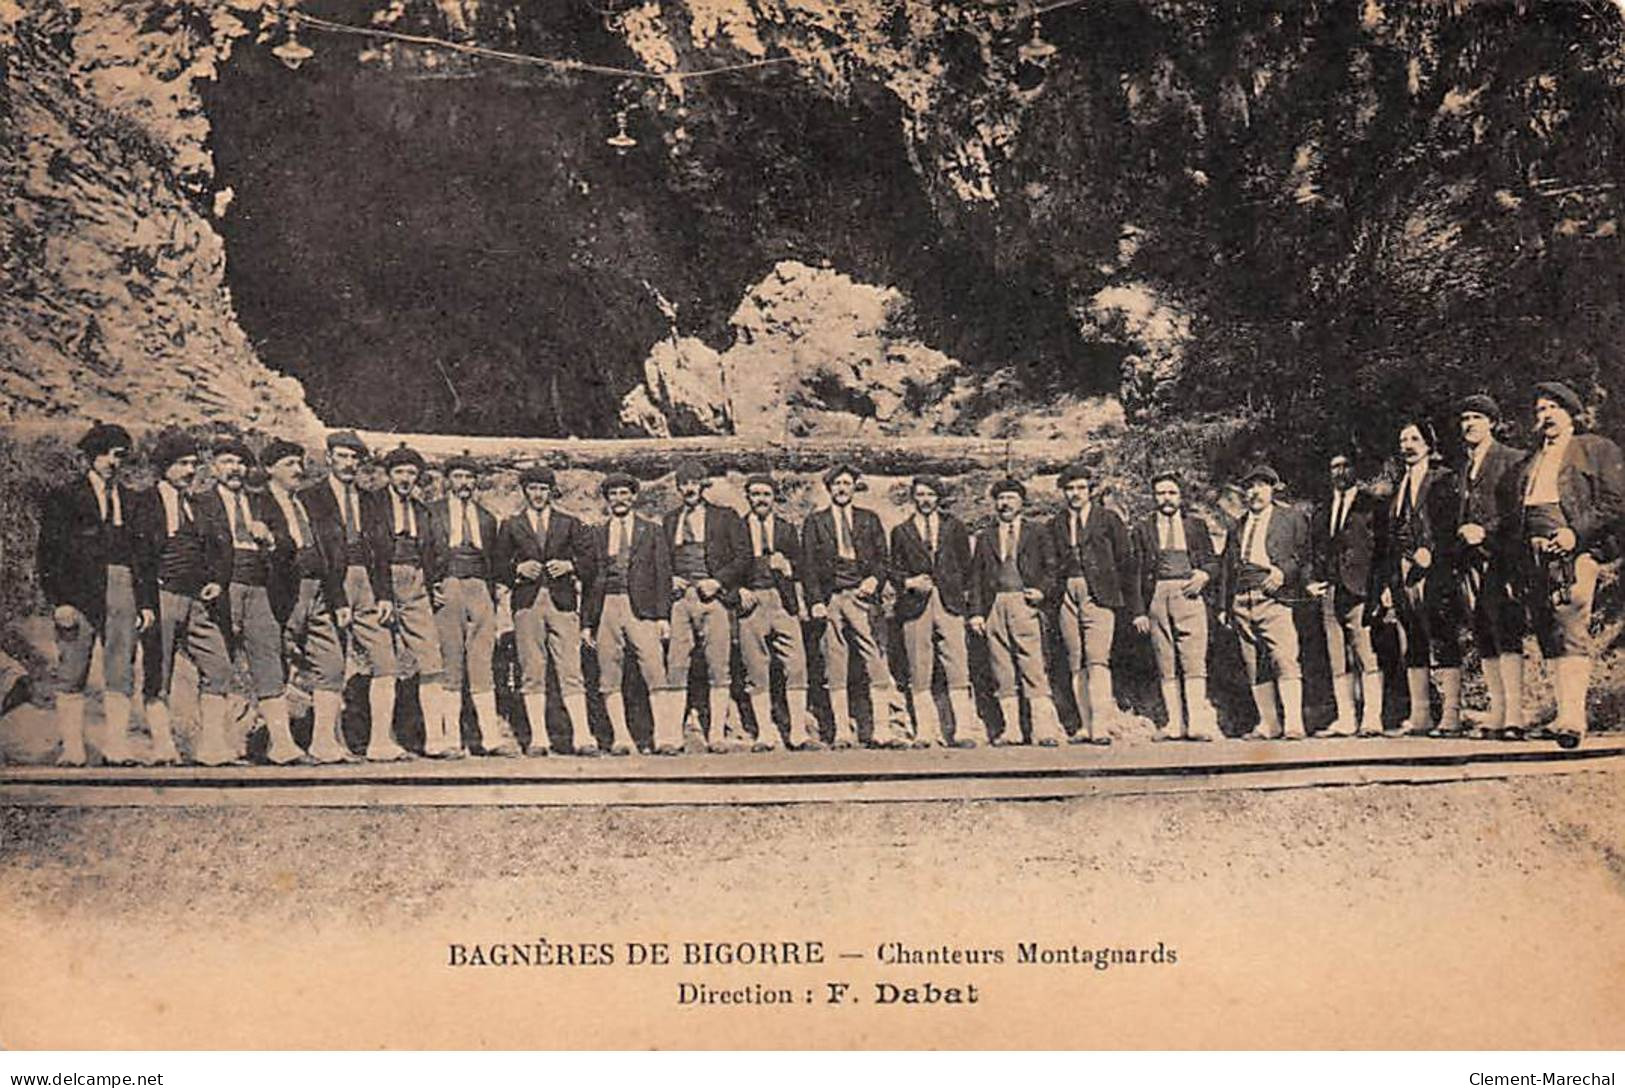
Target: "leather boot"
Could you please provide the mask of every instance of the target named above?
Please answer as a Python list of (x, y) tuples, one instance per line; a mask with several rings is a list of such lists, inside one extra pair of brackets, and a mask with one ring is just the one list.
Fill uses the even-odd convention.
[(546, 724), (547, 697), (545, 692), (524, 694), (523, 699), (527, 719), (530, 725), (531, 739), (526, 751), (527, 755), (534, 757), (547, 756), (550, 752), (549, 740)]
[(587, 699), (585, 693), (565, 695), (564, 703), (570, 722), (572, 753), (581, 756), (597, 756), (600, 751), (597, 741), (590, 727)]
[(851, 718), (849, 706), (849, 696), (846, 690), (832, 688), (829, 693), (829, 698), (834, 727), (832, 748), (841, 749), (850, 749), (857, 745), (857, 731)]
[(811, 714), (808, 705), (808, 694), (805, 688), (786, 691), (790, 721), (789, 732), (789, 746), (795, 750), (817, 750), (824, 747), (819, 736), (820, 732), (818, 724)]
[(396, 761), (408, 758), (408, 754), (395, 740), (393, 734), (393, 717), (396, 698), (396, 681), (394, 677), (374, 677), (369, 683), (370, 725), (370, 736), (365, 755), (367, 760), (378, 762)]
[(1363, 698), (1362, 714), (1359, 731), (1359, 735), (1365, 737), (1377, 737), (1383, 734), (1384, 678), (1380, 672), (1361, 673), (1361, 686)]
[(1184, 739), (1187, 729), (1182, 703), (1180, 685), (1178, 681), (1165, 681), (1159, 685), (1167, 716), (1167, 726), (1157, 727), (1154, 740), (1179, 740)]
[(174, 765), (180, 763), (180, 757), (174, 743), (172, 725), (167, 706), (162, 700), (154, 699), (145, 703), (144, 710), (151, 737), (151, 751), (147, 762), (151, 765)]
[(1429, 670), (1424, 667), (1407, 667), (1406, 675), (1409, 698), (1409, 709), (1406, 717), (1399, 727), (1405, 735), (1425, 735), (1433, 730), (1428, 684)]
[(1337, 711), (1337, 717), (1320, 735), (1331, 737), (1346, 737), (1355, 735), (1358, 730), (1358, 721), (1356, 716), (1354, 690), (1354, 676), (1347, 672), (1333, 677), (1333, 688)]
[(110, 765), (128, 765), (134, 763), (129, 738), (129, 729), (131, 713), (131, 699), (129, 695), (110, 691), (103, 694), (102, 702), (104, 717), (104, 724), (102, 752), (104, 762)]
[(1520, 653), (1503, 654), (1497, 658), (1503, 690), (1504, 710), (1503, 728), (1523, 730), (1526, 725), (1523, 696), (1524, 659)]
[[(616, 756), (630, 756), (635, 749), (634, 743), (628, 727), (623, 694), (619, 692), (605, 694), (605, 706), (611, 729), (612, 736), (610, 754)], [(656, 713), (656, 726), (658, 732), (659, 720), (659, 698), (662, 693), (651, 693), (651, 700)]]
[(913, 747), (920, 748), (942, 747), (946, 746), (940, 721), (940, 717), (933, 693), (929, 691), (915, 691), (913, 695), (915, 730)]
[(1212, 741), (1220, 739), (1216, 712), (1208, 698), (1206, 677), (1186, 677), (1183, 683), (1187, 717), (1187, 739), (1194, 741)]
[(664, 689), (651, 693), (651, 710), (653, 719), (652, 750), (658, 755), (679, 755), (685, 751), (683, 725), (687, 696), (686, 691), (679, 689)]
[(756, 737), (752, 747), (752, 751), (763, 752), (779, 750), (782, 746), (778, 727), (772, 716), (772, 700), (770, 692), (751, 692), (750, 699), (753, 716), (756, 722)]
[(1023, 745), (1024, 739), (1020, 717), (1020, 700), (1018, 696), (1006, 696), (999, 699), (1001, 715), (1003, 719), (1003, 732), (992, 742), (996, 747)]
[(981, 725), (972, 689), (968, 688), (951, 689), (949, 695), (954, 721), (954, 737), (953, 746), (957, 748), (973, 748), (977, 746), (979, 736), (985, 736), (985, 729)]
[(1434, 675), (1441, 695), (1441, 714), (1435, 733), (1441, 736), (1457, 736), (1463, 732), (1460, 713), (1460, 702), (1462, 682), (1462, 670), (1458, 667), (1448, 667), (1437, 670)]
[(313, 729), (309, 752), (312, 758), (321, 763), (351, 762), (355, 758), (338, 736), (342, 710), (342, 692), (317, 690), (312, 693), (313, 713)]
[(269, 745), (266, 755), (267, 760), (273, 764), (286, 765), (297, 763), (304, 759), (305, 754), (294, 741), (291, 731), (287, 699), (283, 696), (260, 700), (260, 710), (266, 724), (269, 738)]
[(1052, 698), (1047, 694), (1031, 696), (1029, 700), (1032, 722), (1032, 743), (1047, 748), (1057, 747), (1066, 739)]
[(1277, 686), (1284, 718), (1283, 735), (1286, 740), (1304, 740), (1307, 735), (1303, 714), (1303, 695), (1301, 678), (1293, 677), (1279, 679)]
[(60, 766), (84, 766), (88, 760), (84, 742), (84, 718), (85, 696), (81, 693), (63, 693), (56, 696), (55, 714), (61, 745), (56, 763)]
[(1248, 735), (1252, 739), (1280, 739), (1282, 732), (1277, 707), (1276, 691), (1277, 687), (1275, 682), (1267, 681), (1252, 685), (1251, 691), (1260, 721)]
[[(498, 711), (494, 691), (472, 692), (471, 699), (475, 708), (480, 737), (480, 746), (484, 755), (510, 758), (522, 755), (517, 743), (510, 735)], [(447, 713), (448, 754), (459, 759), (465, 752), (461, 739), (460, 713)], [(448, 692), (452, 707), (460, 707), (460, 699), (456, 693)]]

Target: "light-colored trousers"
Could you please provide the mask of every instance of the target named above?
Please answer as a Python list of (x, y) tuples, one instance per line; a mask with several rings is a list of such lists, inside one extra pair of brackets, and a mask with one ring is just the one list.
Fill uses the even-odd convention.
[(584, 690), (580, 648), (580, 617), (578, 612), (559, 609), (544, 588), (531, 606), (516, 611), (514, 615), (514, 631), (522, 678), (521, 691), (525, 694), (545, 694), (549, 665), (556, 671), (561, 695), (581, 694)]
[(1209, 638), (1207, 607), (1201, 596), (1187, 597), (1183, 591), (1187, 579), (1156, 581), (1147, 613), (1151, 626), (1151, 641), (1159, 675), (1165, 681), (1205, 678)]
[(289, 658), (296, 667), (312, 676), (314, 690), (336, 692), (342, 691), (345, 683), (345, 655), (334, 613), (320, 579), (308, 577), (301, 579), (298, 596), (284, 628), (284, 636)]
[(940, 660), (949, 690), (969, 689), (970, 683), (964, 617), (950, 613), (942, 603), (937, 588), (932, 588), (925, 611), (919, 616), (903, 623), (903, 643), (908, 663), (910, 689), (916, 693), (930, 691), (936, 663)]
[(697, 647), (705, 659), (709, 684), (714, 687), (726, 686), (730, 684), (731, 638), (729, 611), (720, 597), (707, 601), (702, 600), (696, 588), (690, 587), (672, 604), (671, 633), (667, 658), (667, 688), (686, 691), (692, 655)]
[(797, 617), (784, 607), (777, 588), (754, 591), (758, 602), (755, 608), (739, 619), (739, 645), (745, 672), (745, 687), (749, 694), (761, 694), (770, 691), (771, 664), (776, 660), (784, 672), (786, 690), (804, 690), (807, 686), (807, 665), (801, 625)]
[(622, 592), (606, 595), (595, 636), (599, 668), (599, 690), (605, 695), (621, 693), (625, 660), (629, 652), (650, 693), (662, 689), (665, 679), (665, 668), (656, 621), (638, 618), (634, 613), (628, 595)]
[(1005, 591), (997, 594), (987, 617), (985, 629), (996, 694), (999, 698), (1014, 698), (1024, 692), (1030, 698), (1049, 695), (1044, 666), (1042, 621), (1039, 606), (1029, 603), (1021, 591)]
[(1259, 684), (1259, 655), (1261, 649), (1268, 654), (1273, 663), (1277, 680), (1301, 678), (1299, 642), (1292, 612), (1289, 606), (1260, 591), (1244, 591), (1236, 594), (1231, 612), (1234, 618), (1244, 664), (1250, 684)]
[(861, 600), (854, 589), (834, 591), (827, 605), (827, 619), (821, 641), (827, 684), (832, 689), (845, 690), (848, 681), (849, 651), (856, 648), (870, 686), (885, 689), (894, 687), (886, 661), (873, 632), (874, 605)]
[(496, 613), (489, 585), (483, 578), (447, 577), (441, 584), (441, 604), (434, 616), (441, 652), (443, 685), (450, 691), (461, 692), (465, 681), (471, 694), (494, 691), (493, 658), (496, 635)]
[(71, 628), (56, 627), (58, 657), (57, 676), (60, 692), (79, 693), (85, 689), (95, 642), (99, 636), (103, 642), (104, 690), (131, 696), (134, 691), (134, 659), (136, 647), (137, 608), (135, 603), (132, 572), (128, 566), (108, 566), (105, 600), (105, 619), (100, 633), (81, 613)]
[(1059, 628), (1069, 671), (1074, 674), (1088, 666), (1109, 666), (1115, 627), (1115, 611), (1092, 601), (1086, 580), (1081, 576), (1074, 576), (1066, 580), (1059, 611)]

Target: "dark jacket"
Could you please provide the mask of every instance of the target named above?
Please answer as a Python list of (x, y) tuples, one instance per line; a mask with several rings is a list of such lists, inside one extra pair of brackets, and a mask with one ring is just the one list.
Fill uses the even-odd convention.
[[(594, 559), (592, 532), (577, 518), (553, 506), (549, 509), (546, 541), (539, 540), (524, 510), (504, 520), (498, 532), (498, 577), (512, 588), (511, 608), (516, 612), (533, 606), (545, 584), (555, 608), (571, 613), (580, 606), (580, 588), (591, 581)], [(543, 562), (556, 559), (571, 561), (575, 573), (556, 579), (543, 572), (538, 580), (523, 580), (515, 569), (528, 559)]]
[(892, 528), (890, 536), (889, 576), (897, 591), (895, 611), (898, 620), (904, 622), (914, 619), (924, 613), (929, 601), (929, 592), (919, 593), (904, 588), (907, 579), (920, 574), (930, 574), (944, 608), (952, 615), (964, 615), (969, 602), (972, 565), (970, 534), (960, 519), (939, 510), (936, 514), (938, 521), (938, 550), (933, 558), (926, 541), (921, 538), (914, 513)]
[[(634, 615), (641, 619), (667, 620), (671, 614), (672, 558), (666, 535), (660, 525), (634, 514), (634, 527), (628, 569), (628, 594)], [(601, 617), (605, 598), (604, 575), (609, 566), (609, 522), (591, 528), (592, 553), (591, 580), (586, 584), (583, 620), (589, 627), (596, 627)]]
[[(393, 502), (389, 486), (364, 494), (361, 509), (363, 535), (367, 538), (374, 562), (381, 569), (375, 579), (375, 590), (380, 576), (385, 588), (379, 599), (394, 600), (394, 583), (390, 573), (394, 551), (394, 525)], [(431, 574), (440, 568), (441, 559), (435, 552), (435, 536), (432, 515), (425, 504), (414, 497), (408, 500), (412, 506), (419, 543), (419, 552), (426, 581), (432, 581)]]
[[(428, 505), (431, 525), (430, 530), (433, 546), (430, 550), (434, 565), (426, 571), (429, 582), (437, 584), (448, 576), (451, 533), (449, 497), (443, 497)], [(472, 502), (473, 513), (477, 523), (483, 567), (482, 577), (493, 594), (500, 578), (499, 559), (499, 524), (495, 516), (477, 502)]]
[[(1577, 538), (1576, 552), (1588, 552), (1602, 562), (1612, 558), (1619, 553), (1619, 536), (1625, 529), (1625, 460), (1619, 446), (1607, 438), (1593, 434), (1576, 434), (1571, 438), (1559, 471), (1557, 483), (1560, 505), (1566, 522)], [(1524, 507), (1522, 502), (1537, 462), (1538, 452), (1529, 456), (1517, 470), (1516, 504), (1512, 514), (1514, 540), (1524, 539)]]
[[(105, 622), (107, 545), (103, 532), (100, 509), (88, 476), (84, 475), (46, 494), (41, 510), (37, 561), (40, 584), (51, 606), (72, 605), (98, 630)], [(121, 516), (130, 538), (132, 577), (137, 608), (157, 609), (156, 559), (138, 510), (144, 503), (133, 490), (117, 483)]]
[[(1309, 567), (1311, 552), (1310, 532), (1305, 518), (1297, 510), (1276, 502), (1265, 535), (1265, 549), (1270, 562), (1283, 574), (1283, 585), (1271, 595), (1284, 600), (1301, 596)], [(1228, 535), (1223, 554), (1220, 559), (1220, 584), (1217, 600), (1220, 611), (1230, 611), (1239, 588), (1239, 578), (1242, 566), (1241, 552), (1245, 542), (1248, 518), (1244, 517)]]
[[(1144, 615), (1155, 590), (1157, 565), (1159, 551), (1157, 519), (1160, 515), (1154, 511), (1143, 518), (1135, 525), (1132, 535), (1132, 550), (1137, 573), (1140, 601), (1139, 615)], [(1218, 579), (1218, 560), (1214, 551), (1210, 532), (1205, 520), (1185, 509), (1181, 515), (1190, 563), (1193, 569), (1205, 572), (1210, 580), (1203, 596), (1212, 592)]]
[[(346, 566), (345, 530), (339, 502), (328, 479), (299, 493), (325, 555), (335, 555), (340, 566)], [(373, 538), (367, 532), (368, 493), (357, 486), (356, 501), (362, 524), (362, 540), (367, 554), (365, 566), (375, 599), (387, 599), (391, 596), (388, 553), (376, 554), (372, 546)]]
[[(263, 495), (265, 512), (262, 518), (277, 540), (270, 557), (267, 587), (273, 613), (281, 624), (286, 622), (297, 602), (300, 578), (296, 563), (297, 549), (285, 514), (273, 495), (268, 491)], [(345, 563), (342, 540), (337, 553), (331, 551), (331, 541), (325, 541), (315, 528), (315, 522), (306, 499), (315, 489), (308, 489), (296, 494), (311, 523), (311, 535), (321, 561), (321, 579), (325, 598), (332, 610), (347, 607), (344, 586)]]
[(1385, 583), (1397, 594), (1403, 587), (1405, 579), (1402, 561), (1420, 548), (1427, 548), (1432, 559), (1429, 568), (1412, 568), (1410, 581), (1428, 580), (1431, 592), (1441, 593), (1454, 589), (1454, 566), (1460, 543), (1457, 533), (1460, 502), (1455, 473), (1442, 467), (1432, 467), (1425, 473), (1414, 504), (1405, 515), (1400, 514), (1406, 479), (1402, 477), (1386, 504), (1383, 532), (1377, 537), (1373, 565), (1373, 587), (1368, 597), (1375, 598)]
[(1522, 496), (1517, 487), (1520, 476), (1519, 469), (1528, 455), (1526, 451), (1505, 445), (1492, 439), (1477, 476), (1472, 477), (1470, 461), (1464, 463), (1458, 475), (1459, 497), (1458, 525), (1476, 524), (1484, 528), (1486, 535), (1484, 543), (1476, 547), (1459, 545), (1461, 560), (1483, 567), (1493, 562), (1499, 564), (1516, 544), (1515, 530)]
[(1364, 600), (1370, 587), (1372, 564), (1376, 546), (1376, 532), (1387, 520), (1379, 516), (1382, 506), (1381, 500), (1358, 487), (1340, 530), (1334, 537), (1331, 531), (1332, 502), (1316, 511), (1312, 530), (1316, 579), (1326, 582), (1346, 599)]
[[(827, 507), (809, 515), (802, 528), (801, 536), (804, 553), (802, 577), (809, 605), (827, 604), (833, 592), (837, 545), (833, 508)], [(853, 552), (864, 575), (883, 583), (887, 576), (888, 548), (885, 531), (878, 515), (867, 509), (850, 506)]]
[[(1041, 521), (1024, 517), (1017, 540), (1016, 561), (1024, 588), (1037, 589), (1044, 595), (1040, 607), (1049, 608), (1059, 604), (1057, 563), (1053, 548), (1053, 531)], [(997, 595), (1000, 522), (996, 521), (977, 534), (973, 547), (971, 589), (969, 606), (972, 616), (987, 617)]]
[(1091, 502), (1083, 533), (1075, 551), (1071, 542), (1070, 526), (1073, 513), (1069, 508), (1057, 513), (1049, 522), (1052, 549), (1057, 566), (1057, 583), (1064, 585), (1066, 579), (1080, 574), (1086, 579), (1093, 602), (1106, 608), (1126, 608), (1133, 614), (1142, 614), (1141, 585), (1133, 555), (1129, 531), (1122, 518), (1099, 501)]
[[(200, 536), (203, 548), (201, 579), (196, 585), (181, 585), (170, 587), (173, 591), (195, 596), (203, 586), (212, 582), (224, 587), (229, 583), (232, 558), (229, 535), (223, 539), (206, 531), (204, 526), (198, 522), (197, 506), (200, 495), (189, 491), (184, 494), (193, 511), (194, 525)], [(157, 583), (157, 573), (168, 535), (166, 514), (159, 490), (156, 486), (151, 490), (133, 493), (138, 505), (135, 510), (137, 533), (147, 551), (145, 561), (151, 564), (157, 589), (167, 588)]]
[[(750, 553), (748, 534), (741, 539), (743, 527), (739, 514), (728, 508), (705, 503), (705, 563), (707, 572), (723, 586), (722, 599), (731, 604), (737, 599), (737, 591), (749, 571)], [(674, 557), (679, 516), (686, 508), (680, 504), (677, 509), (667, 512), (661, 520), (667, 545)]]
[[(794, 524), (778, 514), (772, 514), (773, 552), (782, 555), (790, 564), (792, 573), (787, 576), (779, 572), (774, 571), (774, 582), (784, 608), (792, 614), (797, 613), (796, 580), (801, 577), (804, 561), (804, 556), (799, 532)], [(747, 515), (741, 519), (746, 556), (755, 561), (750, 532), (750, 520), (753, 515)]]

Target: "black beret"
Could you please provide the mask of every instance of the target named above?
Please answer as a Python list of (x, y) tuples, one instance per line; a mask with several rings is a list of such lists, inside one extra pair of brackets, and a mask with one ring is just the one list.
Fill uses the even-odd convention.
[(556, 476), (553, 469), (545, 465), (531, 464), (522, 469), (519, 475), (519, 481), (521, 486), (529, 484), (545, 484), (551, 487), (556, 487)]
[(684, 461), (676, 468), (675, 479), (679, 485), (690, 482), (702, 482), (711, 479), (711, 473), (703, 464), (696, 461)]
[(1158, 483), (1165, 481), (1173, 482), (1177, 486), (1183, 487), (1183, 482), (1179, 473), (1171, 469), (1166, 469), (1156, 472), (1151, 478), (1151, 482), (1153, 487)]
[(1475, 413), (1483, 415), (1492, 420), (1498, 420), (1502, 417), (1499, 406), (1493, 398), (1485, 394), (1473, 394), (1462, 399), (1459, 409), (1459, 414)]
[(1580, 416), (1584, 410), (1584, 405), (1579, 395), (1570, 386), (1558, 381), (1546, 381), (1535, 384), (1536, 399), (1548, 399), (1560, 405), (1572, 416)]
[(230, 435), (225, 435), (216, 439), (212, 445), (211, 452), (214, 457), (228, 454), (238, 456), (245, 464), (251, 466), (257, 464), (257, 460), (253, 452), (242, 438)]
[(1256, 480), (1262, 479), (1277, 488), (1282, 486), (1282, 479), (1270, 465), (1261, 463), (1251, 468), (1241, 478), (1241, 483), (1248, 484)]
[(171, 430), (161, 433), (154, 446), (150, 459), (152, 464), (160, 473), (176, 462), (187, 457), (196, 457), (198, 453), (198, 443), (186, 432)]
[(381, 462), (386, 470), (391, 470), (397, 466), (408, 465), (414, 466), (421, 471), (426, 467), (424, 460), (418, 452), (403, 444), (391, 450), (384, 456)]
[(826, 488), (837, 477), (841, 475), (849, 475), (856, 482), (861, 476), (859, 470), (852, 464), (845, 462), (839, 462), (827, 468), (822, 477)]
[(923, 486), (932, 491), (940, 498), (947, 494), (946, 486), (942, 478), (934, 474), (921, 474), (913, 477), (910, 490)]
[(442, 467), (444, 472), (448, 474), (457, 470), (463, 470), (477, 475), (482, 471), (481, 466), (467, 450), (452, 456), (445, 460)]
[(337, 448), (347, 448), (353, 450), (363, 459), (369, 455), (369, 450), (365, 444), (353, 430), (341, 430), (330, 433), (326, 440), (326, 445), (329, 450)]
[(757, 485), (767, 486), (777, 497), (778, 493), (778, 485), (772, 476), (764, 473), (756, 473), (747, 477), (744, 483), (744, 489), (747, 493), (751, 487)]
[(601, 492), (606, 498), (610, 491), (617, 488), (628, 488), (635, 494), (639, 491), (640, 485), (637, 479), (626, 473), (612, 473), (605, 477), (601, 484)]
[(1018, 494), (1024, 501), (1026, 497), (1026, 490), (1023, 484), (1013, 478), (1006, 477), (997, 481), (990, 490), (990, 497), (996, 497), (1002, 493), (1011, 492)]
[(127, 430), (120, 425), (96, 422), (79, 441), (78, 446), (86, 455), (93, 458), (117, 448), (130, 449), (133, 444), (131, 436)]
[(1093, 477), (1089, 466), (1080, 461), (1069, 464), (1061, 470), (1057, 478), (1057, 487), (1064, 489), (1071, 483), (1079, 480), (1088, 481)]
[(264, 449), (261, 460), (267, 468), (289, 457), (297, 457), (303, 460), (306, 455), (305, 449), (300, 445), (281, 439), (275, 439)]

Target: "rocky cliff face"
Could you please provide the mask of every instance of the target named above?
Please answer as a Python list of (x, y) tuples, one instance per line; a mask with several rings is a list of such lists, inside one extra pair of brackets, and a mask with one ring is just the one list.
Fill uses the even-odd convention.
[(212, 192), (204, 140), (207, 130), (192, 84), (209, 77), (229, 46), (229, 15), (223, 6), (211, 24), (207, 13), (157, 4), (83, 3), (70, 7), (41, 0), (22, 9), (0, 4), (0, 55), (6, 79), (3, 131), (5, 207), (0, 219), (0, 421), (56, 415), (184, 422), (221, 419), (291, 434), (309, 433), (317, 426), (297, 382), (263, 367), (235, 318), (225, 280), (226, 252), (210, 218), (230, 197)]

